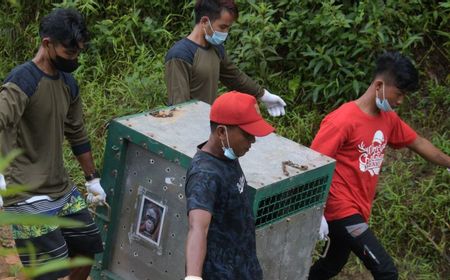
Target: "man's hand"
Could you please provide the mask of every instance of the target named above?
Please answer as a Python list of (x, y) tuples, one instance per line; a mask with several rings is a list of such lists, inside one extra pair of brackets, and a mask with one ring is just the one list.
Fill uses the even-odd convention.
[[(3, 174), (0, 174), (0, 190), (6, 190), (6, 184)], [(0, 195), (0, 208), (4, 207), (3, 206), (3, 200), (1, 194)]]
[(266, 106), (268, 111), (271, 116), (281, 116), (285, 114), (285, 109), (283, 108), (287, 105), (286, 104), (282, 98), (281, 98), (277, 95), (272, 94), (264, 88), (264, 93), (260, 100), (265, 103)]
[(103, 189), (100, 183), (100, 178), (96, 178), (86, 182), (85, 186), (86, 186), (88, 192), (87, 201), (89, 204), (102, 205), (106, 202), (106, 194)]
[(319, 236), (320, 240), (325, 240), (329, 232), (327, 221), (325, 220), (324, 216), (322, 216), (321, 223), (319, 231)]

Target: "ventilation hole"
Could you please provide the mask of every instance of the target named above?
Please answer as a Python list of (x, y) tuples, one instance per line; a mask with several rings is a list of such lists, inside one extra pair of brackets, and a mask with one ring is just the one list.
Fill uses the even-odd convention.
[(170, 172), (170, 168), (169, 167), (164, 170), (168, 173)]
[(303, 209), (310, 208), (322, 202), (324, 196), (323, 192), (326, 190), (325, 185), (329, 176), (325, 176), (287, 190), (286, 191), (263, 198), (258, 202), (258, 206), (256, 218), (256, 226), (260, 227), (281, 219), (299, 211)]
[(168, 254), (170, 256), (173, 254), (169, 251)]
[(135, 252), (133, 253), (134, 257), (137, 257), (139, 255), (137, 254), (139, 253)]
[(179, 193), (181, 194), (178, 194), (178, 197), (180, 200), (184, 198), (183, 194)]
[(154, 164), (155, 162), (155, 160), (153, 159), (151, 159), (149, 160), (150, 164)]
[(163, 190), (166, 191), (167, 191), (168, 187), (167, 186), (163, 186)]

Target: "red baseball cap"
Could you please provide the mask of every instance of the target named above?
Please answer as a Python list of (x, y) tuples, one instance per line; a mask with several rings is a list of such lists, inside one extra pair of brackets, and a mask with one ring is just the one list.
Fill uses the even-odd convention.
[(236, 125), (246, 132), (254, 136), (260, 137), (265, 136), (271, 133), (275, 130), (272, 126), (265, 121), (261, 115), (257, 102), (254, 96), (235, 91), (231, 91), (223, 94), (216, 99), (212, 105), (210, 113), (210, 121), (220, 124), (227, 125)]

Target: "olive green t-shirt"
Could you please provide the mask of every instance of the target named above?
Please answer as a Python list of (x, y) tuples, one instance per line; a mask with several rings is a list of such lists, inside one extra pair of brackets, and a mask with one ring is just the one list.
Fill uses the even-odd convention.
[(205, 48), (186, 38), (183, 38), (174, 45), (168, 52), (165, 58), (165, 81), (168, 93), (168, 104), (173, 105), (184, 102), (191, 99), (196, 99), (211, 104), (217, 97), (219, 80), (224, 85), (231, 90), (235, 90), (253, 95), (258, 98), (264, 94), (264, 89), (244, 73), (238, 69), (236, 65), (228, 58), (223, 45), (215, 46), (209, 45)]
[(23, 152), (11, 163), (5, 174), (8, 189), (16, 184), (27, 185), (31, 190), (13, 197), (5, 197), (4, 201), (6, 206), (22, 201), (34, 195), (47, 195), (53, 198), (59, 197), (71, 190), (71, 184), (63, 162), (63, 148), (64, 136), (68, 140), (75, 155), (79, 155), (90, 151), (90, 146), (83, 122), (82, 103), (79, 94), (77, 83), (71, 74), (60, 72), (55, 76), (49, 76), (39, 69), (33, 62), (29, 61), (13, 69), (0, 88), (0, 152), (4, 156), (14, 149), (19, 149)]

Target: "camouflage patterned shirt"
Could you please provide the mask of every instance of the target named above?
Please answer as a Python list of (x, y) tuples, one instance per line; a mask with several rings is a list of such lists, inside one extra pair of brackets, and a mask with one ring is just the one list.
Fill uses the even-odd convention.
[(194, 157), (187, 172), (186, 188), (187, 210), (200, 209), (206, 210), (212, 214), (212, 218), (208, 233), (207, 252), (203, 269), (203, 280), (213, 279), (217, 280), (224, 279), (257, 280), (262, 279), (262, 271), (256, 255), (255, 228), (255, 222), (248, 193), (249, 188), (238, 160), (219, 159), (203, 151), (199, 150)]

